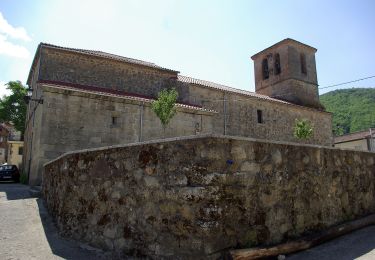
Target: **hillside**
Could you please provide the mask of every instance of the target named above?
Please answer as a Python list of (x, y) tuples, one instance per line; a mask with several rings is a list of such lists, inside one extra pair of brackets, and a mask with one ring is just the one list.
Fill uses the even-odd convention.
[(351, 89), (345, 89), (332, 91), (320, 96), (320, 101), (326, 108), (326, 110), (333, 113), (333, 128), (336, 135), (354, 132), (367, 129), (370, 127), (375, 127), (375, 88), (353, 88)]

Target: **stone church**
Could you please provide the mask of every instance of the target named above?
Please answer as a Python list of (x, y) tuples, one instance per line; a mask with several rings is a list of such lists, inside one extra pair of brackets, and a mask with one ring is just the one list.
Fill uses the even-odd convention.
[[(33, 94), (28, 107), (25, 137), (24, 160), (23, 164), (31, 185), (40, 184), (44, 164), (64, 153), (75, 150), (150, 140), (161, 138), (213, 133), (226, 135), (250, 137), (275, 141), (302, 142), (294, 137), (293, 130), (296, 119), (306, 119), (310, 121), (314, 129), (312, 137), (304, 143), (332, 146), (331, 113), (325, 112), (319, 101), (315, 56), (317, 49), (292, 39), (285, 39), (252, 56), (255, 72), (255, 93), (181, 75), (177, 71), (159, 66), (152, 63), (98, 51), (61, 47), (43, 43), (39, 43), (30, 71), (27, 83)], [(164, 137), (160, 121), (149, 107), (161, 89), (173, 87), (179, 92), (176, 116), (172, 120), (167, 128)]]

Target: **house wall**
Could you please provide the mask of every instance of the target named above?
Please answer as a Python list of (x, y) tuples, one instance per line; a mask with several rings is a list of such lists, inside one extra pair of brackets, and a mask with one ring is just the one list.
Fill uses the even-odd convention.
[[(40, 185), (41, 178), (40, 155), (40, 151), (39, 142), (41, 137), (41, 133), (43, 129), (42, 121), (42, 117), (44, 106), (36, 101), (30, 101), (28, 105), (25, 125), (24, 142), (24, 151), (22, 167), (22, 171), (27, 175), (28, 179), (30, 185)], [(43, 99), (43, 91), (37, 83), (39, 79), (40, 65), (40, 57), (37, 57), (36, 65), (31, 76), (31, 81), (29, 87), (34, 90), (31, 99)]]
[(23, 149), (23, 142), (19, 141), (10, 141), (9, 144), (8, 164), (17, 165), (18, 168), (20, 169), (22, 166), (22, 154), (23, 152), (20, 153), (20, 148)]
[[(31, 183), (40, 183), (43, 169), (43, 164), (57, 157), (65, 152), (82, 149), (129, 143), (168, 137), (185, 136), (203, 133), (212, 133), (212, 113), (191, 109), (178, 108), (177, 113), (164, 131), (160, 121), (151, 109), (150, 104), (146, 102), (142, 103), (121, 98), (56, 88), (45, 86), (40, 86), (43, 90), (43, 112), (41, 116), (41, 125), (38, 139), (33, 142), (33, 158), (31, 166)], [(116, 124), (111, 123), (115, 116)]]
[[(112, 60), (48, 48), (43, 48), (41, 56), (42, 61), (40, 69), (39, 79), (82, 84), (120, 90), (137, 94), (155, 97), (160, 90), (165, 87), (175, 87), (179, 92), (179, 100), (190, 104), (199, 105), (205, 108), (212, 109), (218, 112), (215, 116), (213, 128), (214, 133), (245, 136), (297, 142), (304, 142), (293, 137), (293, 130), (296, 119), (305, 118), (311, 121), (314, 127), (314, 136), (305, 142), (324, 145), (332, 145), (331, 114), (300, 106), (292, 106), (237, 94), (193, 84), (186, 84), (169, 78), (177, 76), (175, 72), (165, 71), (149, 68)], [(317, 96), (316, 86), (307, 87), (307, 83), (302, 86), (295, 79), (287, 79), (292, 76), (301, 81), (316, 83), (316, 75), (314, 54), (310, 49), (299, 47), (307, 56), (308, 75), (300, 75), (299, 56), (297, 47), (282, 45), (277, 50), (281, 53), (282, 70), (281, 77), (287, 77), (280, 83), (280, 90), (285, 84), (286, 88), (292, 88), (295, 96), (311, 97), (314, 101)], [(256, 116), (257, 109), (262, 109), (264, 117), (264, 124), (258, 124)], [(308, 89), (313, 89), (314, 93), (310, 93)], [(223, 99), (229, 100), (225, 103)]]
[(362, 140), (357, 140), (340, 143), (335, 144), (335, 147), (342, 148), (353, 149), (357, 150), (368, 151), (368, 143), (367, 139), (360, 139)]
[(194, 138), (181, 138), (90, 150), (71, 152), (45, 165), (43, 195), (48, 209), (54, 218), (60, 231), (66, 236), (86, 242), (94, 246), (137, 257), (168, 258), (206, 258), (217, 259), (223, 251), (233, 248), (245, 248), (261, 245), (267, 245), (295, 239), (307, 233), (318, 232), (332, 226), (375, 212), (375, 153), (335, 149), (318, 146), (293, 144), (235, 137), (213, 136), (202, 136)]
[[(191, 84), (189, 92), (190, 94), (190, 102), (194, 102), (206, 108), (212, 109), (218, 112), (214, 117), (214, 123), (213, 127), (216, 134), (224, 134), (224, 127), (225, 123), (224, 116), (226, 112), (226, 135), (262, 138), (277, 141), (285, 141), (318, 144), (328, 146), (332, 146), (332, 128), (331, 124), (332, 116), (330, 113), (323, 112), (299, 106), (282, 104), (281, 103), (268, 101), (262, 99), (233, 93), (225, 92), (198, 85)], [(307, 140), (300, 140), (294, 137), (293, 133), (296, 119), (307, 119), (312, 123), (313, 129), (313, 136)], [(262, 110), (264, 123), (259, 124), (257, 118), (257, 110)]]
[(173, 83), (180, 95), (180, 102), (184, 97), (188, 96), (188, 89), (180, 84), (174, 84), (175, 81), (170, 78), (177, 78), (177, 72), (168, 71), (131, 64), (106, 58), (97, 57), (90, 55), (80, 54), (59, 50), (47, 48), (42, 48), (41, 53), (42, 61), (40, 71), (39, 80), (47, 80), (93, 86), (124, 91), (130, 93), (148, 96), (152, 97), (156, 97), (160, 90), (167, 87)]
[(0, 128), (0, 164), (7, 162), (8, 145), (9, 131), (3, 127), (1, 125)]
[[(197, 133), (212, 133), (279, 140), (295, 142), (319, 144), (328, 146), (332, 145), (331, 126), (331, 114), (304, 107), (284, 104), (192, 84), (183, 83), (174, 79), (176, 72), (155, 69), (88, 55), (73, 53), (66, 51), (42, 47), (31, 79), (31, 86), (34, 90), (33, 98), (42, 98), (45, 103), (29, 102), (25, 136), (25, 145), (24, 168), (29, 177), (30, 184), (40, 184), (41, 178), (42, 164), (66, 151), (154, 139), (162, 137), (163, 132), (159, 122), (148, 106), (144, 107), (142, 117), (144, 124), (141, 135), (139, 125), (141, 106), (137, 104), (126, 104), (118, 99), (88, 95), (79, 97), (67, 90), (59, 93), (50, 89), (46, 92), (42, 82), (51, 81), (85, 85), (124, 91), (134, 94), (155, 97), (163, 87), (175, 87), (179, 93), (179, 101), (202, 106), (203, 108), (212, 109), (219, 112), (211, 115), (192, 113), (185, 110), (174, 118), (165, 133), (165, 137), (190, 135)], [(305, 141), (296, 139), (293, 135), (295, 119), (310, 119), (314, 128), (313, 137)], [(262, 110), (264, 123), (257, 124), (257, 109)], [(117, 117), (121, 126), (109, 127), (112, 117)]]

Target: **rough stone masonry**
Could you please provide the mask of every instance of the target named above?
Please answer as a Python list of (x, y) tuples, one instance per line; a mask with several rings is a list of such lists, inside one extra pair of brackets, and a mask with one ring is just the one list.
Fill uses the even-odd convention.
[(43, 180), (43, 192), (47, 207), (56, 220), (59, 229), (65, 235), (123, 255), (148, 256), (155, 258), (217, 258), (224, 250), (277, 243), (309, 233), (324, 229), (335, 224), (375, 212), (375, 153), (336, 149), (320, 146), (273, 142), (248, 138), (221, 136), (214, 135), (179, 138), (80, 151), (68, 153), (45, 165)]
[[(42, 177), (43, 164), (69, 151), (158, 139), (166, 137), (175, 137), (210, 133), (266, 139), (270, 140), (324, 145), (332, 146), (332, 115), (324, 111), (319, 101), (315, 56), (316, 49), (307, 45), (291, 39), (285, 39), (254, 55), (255, 93), (181, 75), (176, 71), (160, 67), (156, 64), (102, 52), (61, 47), (42, 43), (38, 46), (27, 83), (33, 91), (33, 100), (43, 100), (43, 104), (33, 101), (29, 103), (26, 122), (24, 153), (23, 158), (24, 171), (29, 176), (29, 185), (40, 185)], [(179, 93), (177, 113), (164, 133), (162, 125), (149, 106), (161, 89), (175, 87)], [(306, 119), (310, 121), (314, 129), (312, 138), (302, 141), (292, 134), (296, 119)]]

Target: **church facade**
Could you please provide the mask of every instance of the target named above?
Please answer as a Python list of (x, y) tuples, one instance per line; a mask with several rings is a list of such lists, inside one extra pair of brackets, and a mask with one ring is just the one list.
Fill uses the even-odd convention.
[[(202, 134), (219, 134), (250, 137), (275, 141), (296, 142), (328, 146), (332, 146), (331, 114), (324, 111), (319, 101), (314, 48), (291, 39), (286, 39), (252, 56), (255, 72), (255, 93), (181, 75), (178, 71), (161, 67), (156, 64), (97, 51), (61, 47), (43, 43), (38, 46), (28, 78), (27, 84), (33, 91), (32, 101), (28, 105), (23, 162), (24, 170), (28, 175), (30, 185), (36, 185), (41, 182), (43, 164), (69, 151), (172, 137)], [(164, 133), (160, 122), (151, 109), (151, 103), (162, 89), (174, 87), (179, 93), (176, 116), (172, 120)], [(314, 129), (312, 138), (303, 141), (296, 139), (293, 134), (295, 119), (306, 119), (310, 121)]]

